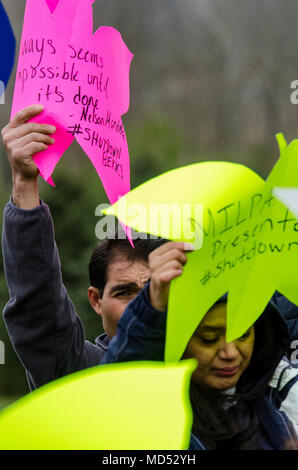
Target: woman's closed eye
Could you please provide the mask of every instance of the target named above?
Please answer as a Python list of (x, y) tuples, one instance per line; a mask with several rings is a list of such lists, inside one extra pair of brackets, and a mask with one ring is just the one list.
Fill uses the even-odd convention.
[(204, 344), (209, 345), (207, 344), (212, 344), (216, 343), (219, 339), (219, 336), (214, 337), (210, 338), (199, 336), (199, 338), (203, 343)]

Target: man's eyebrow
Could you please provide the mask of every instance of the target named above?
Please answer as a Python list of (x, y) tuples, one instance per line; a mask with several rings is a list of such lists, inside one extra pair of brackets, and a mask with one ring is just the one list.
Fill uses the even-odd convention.
[[(110, 294), (112, 294), (121, 290), (130, 290), (128, 289), (136, 290), (140, 290), (142, 287), (137, 284), (138, 283), (132, 282), (127, 282), (129, 283), (124, 283), (118, 284), (110, 288)], [(148, 282), (147, 279), (144, 283)]]

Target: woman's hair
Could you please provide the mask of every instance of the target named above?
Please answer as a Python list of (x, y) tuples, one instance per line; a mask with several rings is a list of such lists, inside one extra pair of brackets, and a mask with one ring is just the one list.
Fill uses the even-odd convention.
[[(202, 442), (208, 450), (228, 449), (241, 450), (259, 449), (257, 436), (259, 424), (257, 415), (254, 409), (254, 400), (242, 400), (239, 395), (231, 395), (230, 397), (218, 391), (203, 390), (197, 384), (191, 383), (190, 392), (190, 398), (193, 410), (194, 419), (193, 426), (193, 432)], [(234, 399), (237, 404), (232, 404)]]
[[(287, 327), (274, 307), (269, 304), (264, 312), (255, 323), (255, 343), (252, 357), (249, 365), (240, 378), (236, 386), (236, 394), (230, 395), (217, 390), (205, 390), (196, 384), (191, 383), (190, 392), (190, 398), (193, 410), (194, 419), (193, 424), (193, 432), (203, 443), (207, 449), (224, 449), (255, 450), (262, 449), (262, 435), (265, 431), (262, 425), (262, 417), (263, 407), (261, 403), (264, 398), (267, 388), (274, 371), (287, 349), (289, 343)], [(273, 445), (279, 447), (280, 443), (277, 439)]]

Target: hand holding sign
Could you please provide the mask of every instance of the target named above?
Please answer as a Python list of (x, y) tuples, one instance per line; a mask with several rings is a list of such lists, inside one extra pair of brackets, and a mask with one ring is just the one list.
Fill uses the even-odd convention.
[[(164, 174), (144, 184), (132, 191), (104, 213), (116, 215), (122, 222), (140, 231), (146, 231), (174, 240), (192, 241), (174, 235), (179, 232), (179, 225), (183, 225), (182, 233), (197, 232), (192, 237), (199, 239), (203, 236), (203, 244), (202, 248), (190, 254), (182, 276), (172, 281), (169, 300), (165, 360), (176, 360), (181, 357), (190, 338), (205, 314), (222, 295), (228, 292), (227, 321), (227, 340), (232, 341), (241, 336), (256, 320), (264, 310), (276, 289), (293, 302), (298, 304), (297, 276), (298, 250), (298, 224), (296, 219), (272, 194), (272, 188), (277, 186), (286, 187), (298, 187), (298, 139), (287, 146), (283, 136), (278, 135), (281, 156), (266, 182), (251, 170), (241, 165), (223, 162), (211, 162), (194, 164)], [(196, 204), (203, 204), (203, 220), (191, 217), (182, 218), (166, 222), (164, 217), (161, 225), (155, 224), (145, 216), (136, 217), (136, 212), (131, 210), (137, 201), (139, 208), (147, 208), (153, 203), (158, 211), (165, 205), (172, 207), (176, 204), (182, 208), (185, 203), (192, 203), (192, 212)], [(145, 214), (151, 214), (149, 209)]]
[(13, 181), (18, 178), (25, 180), (31, 180), (38, 177), (39, 171), (32, 157), (35, 153), (43, 151), (47, 149), (49, 145), (51, 145), (56, 141), (50, 136), (56, 131), (55, 127), (44, 124), (40, 124), (33, 122), (26, 122), (43, 112), (43, 106), (33, 106), (26, 108), (15, 115), (11, 121), (1, 132), (3, 142), (11, 168)]
[(46, 111), (34, 118), (34, 122), (51, 124), (56, 127), (55, 142), (49, 149), (35, 155), (34, 159), (44, 179), (51, 183), (51, 175), (59, 159), (75, 138), (87, 154), (100, 177), (109, 199), (113, 202), (130, 189), (130, 173), (128, 147), (121, 117), (127, 111), (129, 104), (129, 71), (132, 55), (124, 43), (119, 32), (110, 27), (102, 27), (93, 34), (92, 0), (27, 0), (17, 73), (12, 112), (12, 117), (21, 109), (32, 104), (43, 104)]

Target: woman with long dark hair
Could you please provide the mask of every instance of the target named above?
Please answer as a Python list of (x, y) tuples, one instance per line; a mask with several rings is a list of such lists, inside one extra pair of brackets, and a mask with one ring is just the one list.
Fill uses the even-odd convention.
[[(297, 372), (284, 357), (287, 351), (289, 343), (287, 327), (276, 308), (270, 303), (252, 327), (241, 337), (230, 343), (226, 343), (225, 337), (226, 321), (226, 299), (222, 298), (204, 317), (188, 344), (184, 357), (195, 357), (200, 365), (193, 373), (190, 394), (194, 417), (193, 434), (198, 437), (205, 448), (210, 449), (283, 449), (287, 443), (296, 438), (295, 426), (297, 418), (298, 400), (298, 379)], [(287, 400), (290, 390), (296, 402), (292, 403), (292, 410)]]

